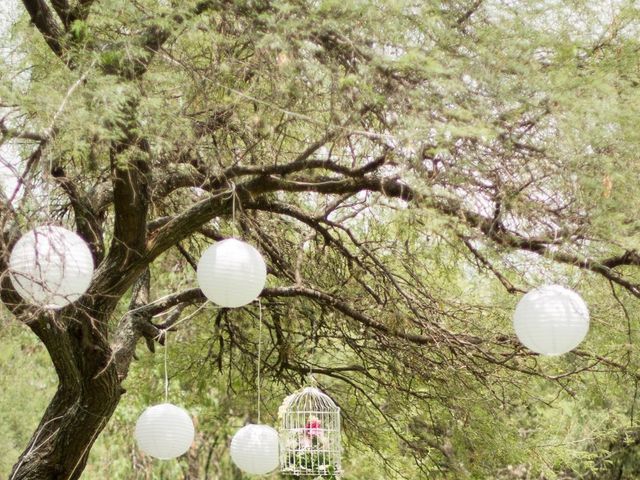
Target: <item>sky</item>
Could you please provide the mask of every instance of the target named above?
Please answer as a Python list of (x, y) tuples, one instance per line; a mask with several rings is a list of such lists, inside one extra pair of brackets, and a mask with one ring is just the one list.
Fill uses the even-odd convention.
[(0, 31), (4, 32), (9, 24), (12, 22), (15, 17), (17, 10), (18, 0), (3, 0), (0, 4)]
[[(500, 12), (507, 15), (517, 14), (524, 6), (539, 11), (538, 19), (540, 28), (548, 29), (557, 24), (557, 20), (548, 16), (562, 13), (572, 19), (576, 34), (592, 38), (597, 38), (603, 35), (607, 27), (623, 5), (633, 5), (638, 0), (601, 0), (597, 2), (586, 2), (581, 9), (574, 10), (575, 5), (561, 0), (491, 0), (485, 3), (485, 8), (496, 15)], [(15, 45), (10, 38), (10, 27), (23, 12), (20, 0), (0, 0), (0, 57), (5, 59), (10, 55), (14, 55)], [(0, 189), (9, 195), (14, 191), (16, 184), (16, 178), (14, 172), (19, 169), (20, 161), (17, 148), (8, 143), (0, 146)], [(582, 17), (593, 18), (594, 14), (600, 21), (583, 25), (581, 21)], [(0, 117), (6, 113), (0, 106)], [(544, 5), (557, 8), (540, 8)]]
[[(15, 147), (9, 144), (0, 145), (0, 187), (4, 193), (10, 196), (16, 185), (16, 178), (13, 172), (18, 167), (20, 162), (17, 150)], [(11, 44), (9, 33), (10, 26), (14, 23), (17, 17), (21, 12), (18, 6), (18, 0), (0, 0), (0, 55), (4, 59), (11, 54), (13, 47)], [(0, 107), (0, 116), (5, 114)]]

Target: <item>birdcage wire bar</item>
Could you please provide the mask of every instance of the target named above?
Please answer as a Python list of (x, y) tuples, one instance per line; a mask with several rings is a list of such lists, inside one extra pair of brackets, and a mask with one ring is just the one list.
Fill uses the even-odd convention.
[(341, 430), (340, 409), (331, 398), (315, 387), (307, 387), (286, 398), (281, 408), (280, 448), (280, 462), (281, 472), (285, 477), (321, 477), (333, 479), (341, 479)]

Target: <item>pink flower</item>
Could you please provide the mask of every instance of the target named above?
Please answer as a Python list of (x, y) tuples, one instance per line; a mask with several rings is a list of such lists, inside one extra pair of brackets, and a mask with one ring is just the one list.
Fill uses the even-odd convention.
[(320, 420), (312, 416), (306, 423), (305, 428), (305, 434), (310, 435), (308, 436), (314, 437), (321, 436), (322, 434), (321, 424)]

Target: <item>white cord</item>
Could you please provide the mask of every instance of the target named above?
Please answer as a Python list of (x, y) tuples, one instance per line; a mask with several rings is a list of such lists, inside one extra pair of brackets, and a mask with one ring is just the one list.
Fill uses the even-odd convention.
[(236, 229), (236, 184), (233, 182), (231, 182), (232, 194), (231, 192), (232, 198), (232, 236), (235, 238), (237, 234)]
[(194, 317), (203, 309), (209, 304), (209, 301), (207, 300), (193, 312), (184, 318), (172, 325), (171, 324), (171, 328), (175, 328), (176, 327), (182, 323), (189, 320)]
[(164, 364), (165, 386), (165, 403), (168, 403), (169, 389), (168, 366), (168, 330), (164, 330)]
[(257, 381), (257, 392), (258, 406), (257, 410), (258, 418), (258, 424), (262, 423), (261, 422), (261, 359), (262, 327), (262, 308), (261, 301), (262, 300), (258, 299), (259, 309), (259, 331), (258, 354)]

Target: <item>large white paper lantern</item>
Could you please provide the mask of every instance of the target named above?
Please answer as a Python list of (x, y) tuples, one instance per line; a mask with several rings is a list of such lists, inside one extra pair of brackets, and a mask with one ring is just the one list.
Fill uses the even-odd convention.
[(13, 249), (9, 261), (9, 272), (13, 286), (26, 302), (39, 306), (55, 309), (61, 308), (73, 302), (82, 296), (89, 287), (94, 269), (93, 258), (85, 241), (76, 234), (64, 228), (55, 226), (41, 226), (30, 231), (20, 238)]
[(135, 437), (139, 448), (146, 454), (159, 459), (171, 459), (182, 455), (188, 451), (194, 439), (195, 431), (192, 419), (185, 410), (170, 403), (164, 403), (147, 408), (138, 419), (135, 429)]
[(516, 334), (521, 342), (530, 349), (538, 353), (546, 355), (559, 355), (567, 352), (577, 347), (587, 335), (589, 327), (589, 313), (586, 304), (576, 292), (558, 285), (548, 285), (533, 290), (524, 295), (517, 305), (514, 315), (513, 321)]
[(278, 467), (279, 463), (279, 440), (278, 432), (270, 426), (264, 425), (249, 424), (239, 430), (233, 437), (231, 442), (230, 451), (231, 458), (238, 468), (247, 473), (257, 475), (270, 473)]
[(266, 265), (260, 253), (252, 246), (244, 242), (234, 239), (226, 239), (211, 246), (203, 253), (197, 268), (197, 277), (200, 288), (206, 297), (213, 302), (223, 307), (233, 308), (245, 305), (256, 299), (264, 287), (266, 280)]

